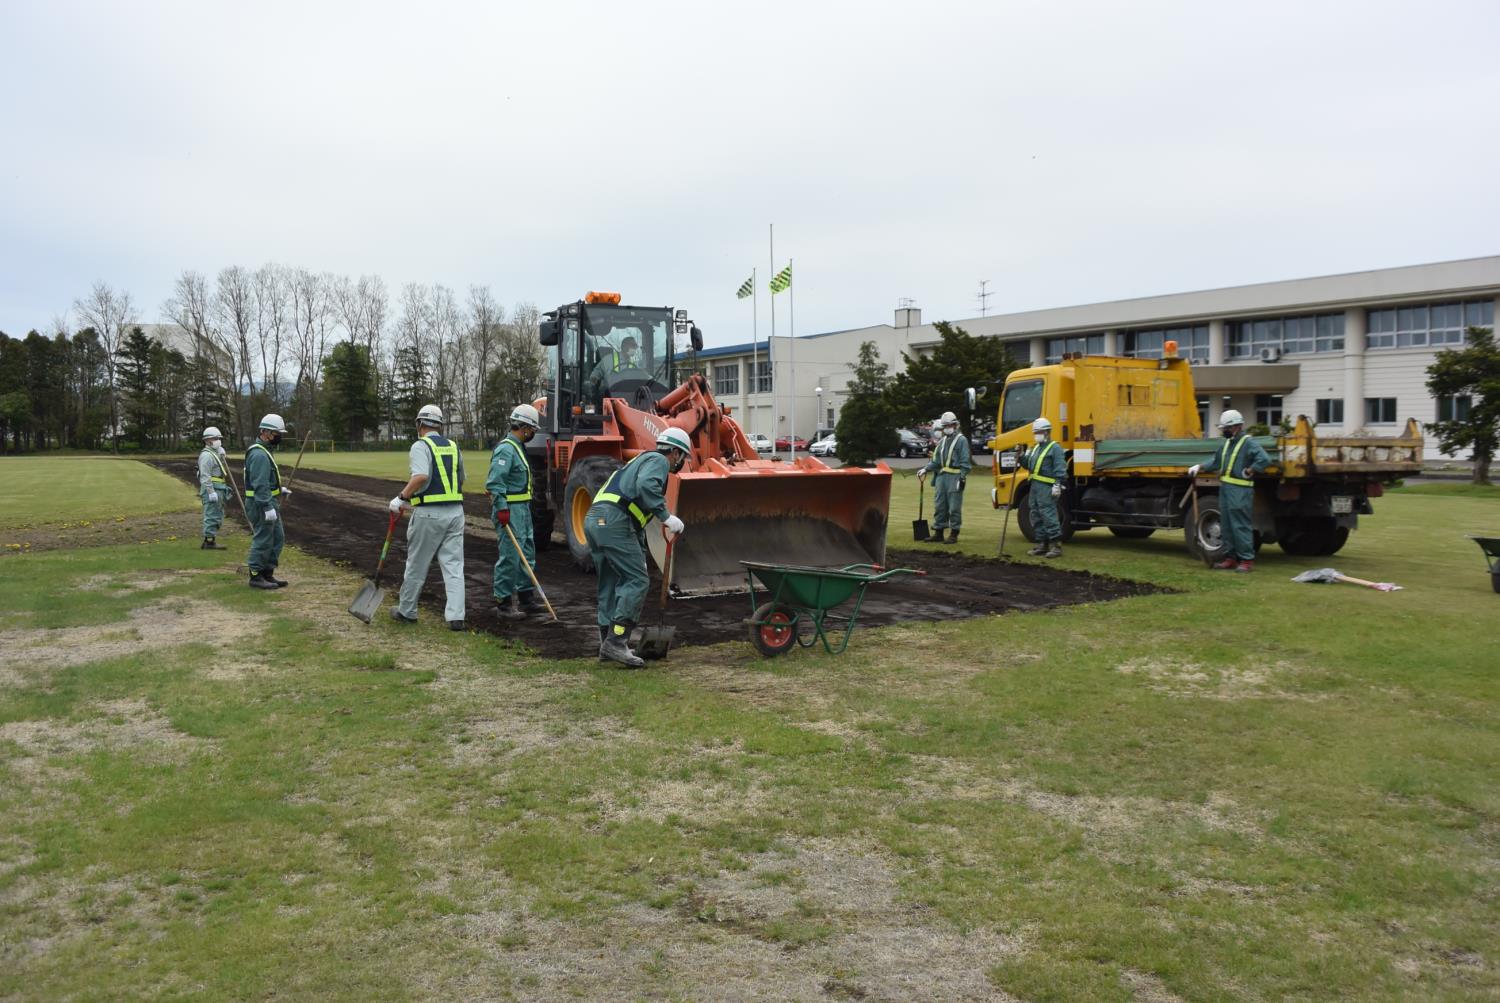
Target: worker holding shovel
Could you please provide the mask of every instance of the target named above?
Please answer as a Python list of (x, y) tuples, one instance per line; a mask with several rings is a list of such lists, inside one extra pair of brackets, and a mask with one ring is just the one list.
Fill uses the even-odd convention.
[(229, 473), (224, 459), (225, 451), (222, 445), (222, 436), (218, 427), (210, 426), (203, 431), (204, 446), (198, 458), (198, 474), (203, 512), (203, 541), (200, 549), (213, 550), (225, 550), (224, 546), (217, 543), (216, 537), (224, 517), (224, 507), (229, 497)]
[(490, 496), (498, 540), (498, 559), (494, 567), (493, 596), (500, 619), (512, 620), (545, 616), (542, 605), (538, 603), (532, 581), (536, 564), (534, 535), (530, 505), (533, 495), (533, 472), (523, 446), (537, 434), (541, 417), (536, 408), (528, 404), (520, 404), (513, 409), (509, 418), (510, 431), (493, 450), (486, 486)]
[(656, 451), (641, 453), (611, 475), (594, 498), (585, 518), (585, 534), (597, 573), (597, 619), (600, 630), (599, 658), (633, 668), (644, 666), (644, 660), (628, 646), (631, 628), (639, 621), (649, 584), (643, 531), (653, 518), (661, 520), (670, 535), (681, 534), (685, 524), (668, 511), (665, 498), (669, 473), (678, 472), (691, 454), (691, 441), (685, 431), (672, 426), (656, 436)]
[[(942, 436), (929, 461), (918, 473), (919, 481), (934, 473), (935, 497), (933, 527), (936, 532), (932, 542), (952, 544), (957, 543), (962, 521), (963, 494), (968, 474), (973, 466), (968, 440), (958, 433), (958, 418), (949, 410), (938, 420)], [(948, 529), (948, 537), (944, 538), (944, 528)]]
[(445, 618), (450, 629), (461, 632), (465, 627), (465, 599), (463, 573), (464, 516), (462, 504), (463, 462), (458, 445), (441, 434), (445, 417), (436, 405), (425, 405), (417, 414), (417, 438), (409, 452), (409, 480), (388, 506), (394, 515), (412, 509), (407, 535), (407, 558), (398, 604), (391, 612), (392, 618), (403, 623), (415, 623), (417, 601), (435, 556), (438, 561), (445, 588)]
[(291, 492), (283, 483), (273, 454), (279, 445), (286, 430), (285, 423), (279, 414), (271, 413), (264, 416), (259, 425), (257, 438), (247, 450), (244, 461), (245, 493), (244, 501), (252, 532), (252, 541), (247, 561), (250, 587), (267, 591), (284, 587), (289, 583), (273, 577), (286, 538), (280, 516), (280, 505)]

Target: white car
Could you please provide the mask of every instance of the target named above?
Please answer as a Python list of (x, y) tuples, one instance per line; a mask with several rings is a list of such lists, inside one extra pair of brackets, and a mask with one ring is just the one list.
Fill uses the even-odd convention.
[(774, 451), (774, 444), (770, 438), (764, 434), (757, 433), (746, 435), (751, 444), (758, 453), (770, 453)]
[(815, 442), (810, 446), (809, 450), (812, 455), (819, 456), (831, 456), (836, 455), (837, 447), (836, 436), (830, 435)]

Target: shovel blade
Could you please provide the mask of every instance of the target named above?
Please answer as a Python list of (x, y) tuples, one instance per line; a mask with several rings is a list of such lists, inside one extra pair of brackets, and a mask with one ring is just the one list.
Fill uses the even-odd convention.
[(631, 647), (642, 659), (657, 660), (665, 657), (670, 649), (675, 633), (675, 627), (665, 626), (650, 626), (639, 628), (634, 632), (630, 640)]
[(923, 519), (921, 520), (913, 520), (912, 524), (914, 541), (927, 541), (930, 537), (930, 529), (928, 520)]
[(385, 597), (385, 591), (377, 587), (373, 581), (366, 581), (361, 589), (349, 606), (348, 612), (365, 623), (371, 623)]

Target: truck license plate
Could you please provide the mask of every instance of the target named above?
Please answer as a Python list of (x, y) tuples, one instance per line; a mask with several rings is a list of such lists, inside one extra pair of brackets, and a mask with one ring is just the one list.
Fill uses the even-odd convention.
[(1353, 510), (1354, 499), (1350, 496), (1334, 496), (1331, 500), (1331, 506), (1333, 514), (1350, 514)]
[(1001, 470), (1012, 470), (1016, 465), (1016, 458), (1014, 453), (1007, 451), (1000, 455)]

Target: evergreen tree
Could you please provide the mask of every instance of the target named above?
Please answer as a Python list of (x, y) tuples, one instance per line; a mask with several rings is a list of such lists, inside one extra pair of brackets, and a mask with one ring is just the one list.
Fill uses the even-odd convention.
[(921, 423), (951, 409), (958, 416), (964, 435), (973, 433), (975, 416), (968, 412), (965, 389), (1001, 384), (1017, 363), (999, 338), (971, 336), (963, 328), (939, 321), (934, 326), (942, 338), (930, 356), (914, 356), (903, 353), (906, 368), (892, 383), (890, 397), (897, 421), (907, 424)]
[(1427, 389), (1435, 397), (1469, 397), (1468, 413), (1461, 415), (1455, 399), (1453, 418), (1429, 423), (1427, 427), (1438, 434), (1442, 453), (1450, 455), (1464, 448), (1471, 448), (1474, 466), (1473, 484), (1489, 484), (1490, 466), (1500, 440), (1500, 348), (1495, 341), (1493, 328), (1468, 327), (1466, 344), (1464, 348), (1438, 351), (1436, 360), (1428, 367)]
[(351, 442), (361, 441), (367, 432), (379, 428), (380, 408), (375, 371), (367, 347), (349, 342), (339, 342), (322, 362), (323, 394), (320, 411), (324, 426), (330, 433)]
[(898, 441), (893, 415), (885, 393), (890, 382), (888, 365), (880, 361), (875, 342), (867, 341), (861, 344), (853, 379), (849, 381), (847, 398), (841, 410), (835, 432), (839, 457), (847, 464), (866, 466), (894, 451)]
[(147, 449), (152, 436), (156, 434), (161, 423), (160, 402), (156, 387), (160, 376), (153, 366), (154, 349), (160, 347), (138, 327), (134, 327), (125, 337), (116, 361), (116, 371), (125, 436), (134, 440), (139, 448)]

